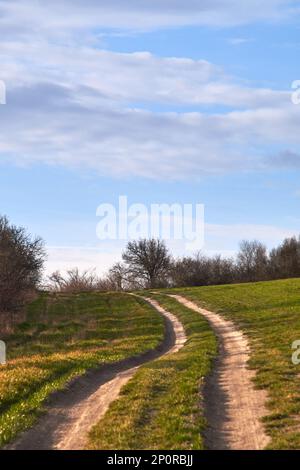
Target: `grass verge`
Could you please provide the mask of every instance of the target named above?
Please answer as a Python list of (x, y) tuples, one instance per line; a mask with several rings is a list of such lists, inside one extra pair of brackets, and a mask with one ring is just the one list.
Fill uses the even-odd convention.
[(122, 390), (119, 399), (113, 403), (104, 417), (91, 431), (89, 437), (88, 449), (115, 449), (122, 450), (149, 449), (153, 450), (170, 449), (204, 449), (202, 435), (206, 424), (203, 414), (203, 408), (201, 402), (201, 387), (205, 378), (210, 371), (213, 359), (217, 352), (216, 339), (206, 320), (196, 313), (191, 311), (173, 300), (163, 295), (155, 295), (155, 299), (166, 309), (177, 316), (184, 326), (188, 339), (186, 344), (179, 352), (165, 356), (140, 368), (133, 378)]
[(5, 339), (7, 345), (8, 361), (7, 366), (0, 366), (0, 447), (12, 440), (18, 433), (31, 426), (42, 409), (46, 399), (53, 392), (63, 388), (73, 378), (83, 374), (89, 369), (141, 354), (158, 346), (162, 341), (164, 333), (164, 324), (160, 315), (141, 300), (125, 294), (87, 294), (52, 296), (43, 293), (39, 299), (31, 304), (28, 309), (26, 321), (18, 325), (13, 333)]
[(269, 395), (268, 408), (268, 415), (264, 420), (267, 432), (272, 439), (268, 449), (300, 449), (300, 365), (292, 364), (292, 343), (296, 340), (300, 340), (300, 279), (291, 280), (265, 282), (248, 284), (178, 289), (171, 291), (181, 294), (202, 306), (221, 314), (226, 318), (232, 320), (245, 332), (249, 339), (251, 348), (251, 357), (249, 366), (257, 371), (256, 386), (267, 390)]

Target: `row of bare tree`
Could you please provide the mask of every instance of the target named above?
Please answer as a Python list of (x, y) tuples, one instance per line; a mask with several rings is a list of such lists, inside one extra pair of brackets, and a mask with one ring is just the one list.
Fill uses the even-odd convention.
[[(236, 258), (224, 258), (220, 256), (208, 257), (201, 253), (191, 256), (174, 259), (163, 241), (156, 239), (143, 239), (129, 242), (122, 256), (122, 262), (115, 264), (104, 277), (100, 278), (91, 270), (80, 272), (77, 268), (70, 270), (64, 275), (56, 271), (50, 276), (46, 288), (62, 292), (77, 292), (97, 290), (101, 291), (116, 290), (116, 291), (163, 287), (199, 286), (259, 281), (295, 277), (300, 277), (300, 238), (290, 238), (283, 241), (281, 245), (269, 252), (263, 244), (257, 241), (243, 241)], [(42, 239), (29, 236), (25, 229), (11, 225), (6, 217), (0, 217), (0, 312), (12, 312), (21, 307), (32, 291), (41, 286), (42, 273), (45, 256), (45, 252)]]
[(122, 256), (122, 262), (115, 264), (104, 278), (100, 278), (92, 271), (87, 271), (80, 273), (77, 268), (70, 271), (64, 276), (57, 272), (50, 277), (50, 287), (63, 291), (98, 290), (135, 290), (147, 288), (168, 287), (201, 286), (226, 284), (242, 282), (251, 282), (294, 277), (300, 277), (300, 239), (290, 238), (285, 240), (280, 246), (268, 252), (267, 247), (258, 241), (243, 241), (240, 245), (240, 250), (235, 258), (224, 258), (219, 255), (209, 257), (199, 253), (193, 256), (174, 259), (163, 241), (154, 239), (146, 239), (129, 242)]

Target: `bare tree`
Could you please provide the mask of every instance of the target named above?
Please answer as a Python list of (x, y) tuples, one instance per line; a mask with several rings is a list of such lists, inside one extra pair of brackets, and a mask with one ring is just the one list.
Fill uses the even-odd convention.
[(54, 291), (71, 293), (78, 292), (86, 292), (96, 290), (98, 290), (100, 286), (100, 280), (97, 276), (94, 270), (85, 270), (80, 272), (78, 268), (74, 268), (67, 271), (66, 275), (62, 275), (58, 270), (49, 276), (49, 288)]
[(173, 264), (172, 269), (172, 284), (175, 286), (193, 286), (208, 285), (209, 283), (210, 270), (209, 269), (209, 260), (202, 253), (198, 253), (192, 257), (185, 257), (177, 259)]
[(273, 249), (270, 254), (270, 275), (274, 278), (279, 278), (296, 277), (300, 276), (300, 240), (295, 237), (285, 239), (281, 245), (277, 248)]
[(28, 234), (24, 228), (11, 225), (6, 217), (0, 217), (0, 311), (8, 311), (12, 312), (21, 307), (30, 292), (36, 288), (41, 278), (43, 265), (45, 258), (45, 253), (43, 243), (40, 238), (33, 238)]
[(217, 255), (210, 259), (210, 284), (214, 284), (216, 285), (232, 283), (236, 280), (236, 268), (234, 260), (231, 258), (222, 258), (221, 255)]
[(168, 274), (171, 264), (171, 257), (167, 248), (164, 242), (158, 239), (141, 239), (141, 240), (129, 242), (122, 256), (123, 260), (128, 268), (128, 273), (132, 280), (144, 287), (151, 288), (160, 287), (166, 285)]
[(191, 257), (186, 257), (178, 259), (173, 263), (171, 279), (174, 286), (200, 286), (205, 285), (230, 283), (234, 281), (235, 277), (235, 265), (233, 260), (229, 258), (228, 259), (217, 256), (210, 258), (200, 253), (198, 253)]
[(268, 275), (268, 255), (266, 246), (260, 242), (255, 240), (256, 241), (242, 241), (240, 245), (240, 250), (237, 257), (238, 268), (240, 275), (240, 280), (250, 281), (254, 281), (265, 280)]
[(122, 291), (122, 290), (126, 290), (128, 282), (128, 268), (123, 264), (119, 262), (118, 262), (111, 267), (108, 273), (107, 279), (111, 286), (111, 290)]

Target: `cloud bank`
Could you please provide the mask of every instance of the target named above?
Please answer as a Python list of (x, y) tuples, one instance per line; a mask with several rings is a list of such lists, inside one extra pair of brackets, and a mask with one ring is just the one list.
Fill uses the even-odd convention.
[[(268, 0), (262, 4), (254, 0), (242, 2), (233, 1), (178, 1), (126, 2), (116, 1), (53, 1), (45, 8), (42, 1), (22, 1), (0, 1), (0, 25), (3, 33), (0, 48), (2, 60), (2, 78), (7, 84), (7, 106), (0, 106), (0, 160), (24, 165), (42, 163), (89, 170), (118, 177), (139, 176), (151, 178), (189, 178), (214, 173), (299, 166), (300, 122), (300, 108), (291, 103), (290, 92), (250, 86), (236, 77), (229, 76), (222, 67), (204, 60), (195, 60), (183, 57), (158, 57), (148, 52), (120, 53), (100, 49), (93, 41), (102, 28), (133, 28), (137, 23), (141, 28), (188, 24), (225, 25), (268, 19), (288, 17), (295, 2)], [(79, 29), (85, 29), (84, 35), (78, 35)], [(189, 109), (180, 111), (181, 106)]]

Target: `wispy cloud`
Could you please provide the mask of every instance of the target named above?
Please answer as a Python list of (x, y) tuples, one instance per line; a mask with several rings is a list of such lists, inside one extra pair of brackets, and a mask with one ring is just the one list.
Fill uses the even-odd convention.
[(256, 168), (267, 165), (268, 145), (282, 146), (288, 141), (290, 146), (300, 145), (299, 129), (300, 115), (298, 108), (292, 105), (280, 108), (262, 108), (211, 115), (196, 112), (190, 113), (154, 113), (149, 111), (117, 108), (101, 99), (95, 101), (86, 89), (80, 90), (73, 90), (55, 85), (40, 84), (26, 88), (16, 89), (9, 97), (10, 103), (6, 108), (5, 118), (0, 129), (1, 142), (0, 149), (2, 157), (22, 163), (42, 162), (70, 167), (81, 167), (116, 176), (134, 175), (159, 178), (177, 178), (191, 176), (197, 176), (224, 171), (238, 171)]
[[(208, 173), (266, 168), (275, 164), (268, 158), (270, 145), (279, 154), (288, 151), (298, 154), (300, 116), (299, 107), (292, 105), (289, 92), (253, 87), (236, 78), (227, 75), (226, 70), (205, 60), (173, 57), (158, 57), (148, 52), (118, 53), (94, 48), (91, 39), (100, 27), (131, 26), (133, 21), (141, 26), (180, 23), (181, 21), (210, 22), (216, 17), (225, 24), (227, 16), (238, 22), (246, 19), (246, 13), (250, 14), (249, 20), (267, 17), (277, 17), (277, 13), (291, 2), (268, 0), (260, 9), (256, 0), (241, 3), (236, 1), (192, 1), (187, 3), (163, 1), (147, 3), (138, 1), (125, 2), (115, 0), (108, 2), (52, 1), (46, 11), (41, 2), (35, 2), (0, 1), (0, 22), (3, 32), (0, 48), (2, 60), (2, 73), (8, 89), (7, 105), (1, 109), (3, 120), (0, 130), (0, 157), (23, 165), (36, 162), (90, 170), (119, 177), (136, 175), (154, 178), (171, 178), (200, 177)], [(170, 106), (167, 113), (150, 111), (156, 103)], [(207, 106), (226, 107), (221, 113), (207, 111)], [(183, 105), (190, 107), (190, 112), (176, 112), (176, 106)], [(83, 27), (88, 29), (83, 36), (72, 33)]]
[(288, 150), (281, 151), (271, 157), (269, 160), (275, 168), (290, 168), (299, 169), (300, 167), (300, 152), (290, 151), (292, 150), (286, 149)]
[(148, 2), (137, 0), (129, 0), (125, 2), (121, 0), (64, 0), (53, 0), (45, 6), (44, 2), (33, 0), (27, 0), (26, 4), (20, 0), (0, 0), (1, 19), (0, 24), (4, 34), (13, 32), (18, 35), (26, 36), (30, 30), (38, 34), (45, 30), (48, 34), (56, 32), (57, 37), (64, 37), (71, 32), (98, 27), (141, 30), (149, 30), (162, 27), (168, 27), (192, 25), (229, 26), (252, 23), (259, 21), (282, 21), (298, 14), (297, 1), (292, 0), (246, 0), (190, 0), (186, 3), (181, 0), (153, 0)]
[(248, 43), (253, 41), (253, 39), (249, 38), (236, 37), (228, 39), (229, 44), (233, 45), (234, 46), (238, 46), (243, 44)]

